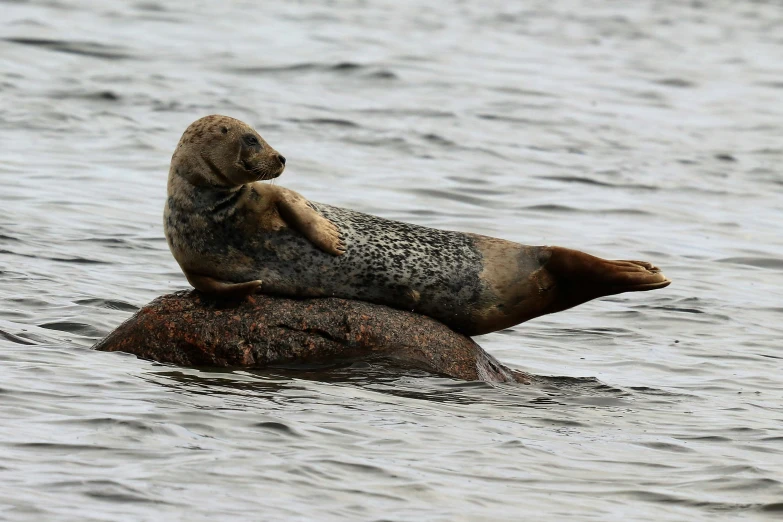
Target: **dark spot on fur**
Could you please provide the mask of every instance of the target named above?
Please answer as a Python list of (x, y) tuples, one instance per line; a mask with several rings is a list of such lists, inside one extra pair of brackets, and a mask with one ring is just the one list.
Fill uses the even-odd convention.
[(232, 192), (227, 196), (221, 200), (218, 201), (212, 208), (212, 212), (220, 212), (226, 209), (231, 206), (235, 205), (238, 200), (247, 189), (247, 185), (242, 185), (239, 189)]

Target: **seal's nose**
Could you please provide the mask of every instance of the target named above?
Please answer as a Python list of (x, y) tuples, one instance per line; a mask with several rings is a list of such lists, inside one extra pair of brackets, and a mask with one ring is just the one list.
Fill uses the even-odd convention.
[(286, 158), (283, 156), (279, 154), (278, 153), (277, 157), (280, 162), (284, 165), (286, 164)]

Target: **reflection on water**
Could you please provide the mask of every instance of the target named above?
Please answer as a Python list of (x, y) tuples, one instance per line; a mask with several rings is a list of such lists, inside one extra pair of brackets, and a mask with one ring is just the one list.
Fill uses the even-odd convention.
[[(588, 6), (569, 0), (515, 4), (504, 2), (382, 2), (369, 3), (224, 3), (0, 2), (0, 354), (0, 517), (16, 520), (155, 520), (179, 518), (227, 520), (489, 520), (517, 513), (548, 519), (649, 520), (777, 519), (783, 511), (780, 349), (783, 292), (781, 67), (783, 12), (777, 2), (606, 3)], [(372, 362), (326, 368), (277, 368), (256, 372), (182, 369), (88, 348), (153, 297), (187, 286), (163, 239), (161, 220), (168, 160), (183, 129), (207, 113), (225, 113), (252, 123), (290, 162), (280, 182), (315, 200), (425, 225), (487, 234), (531, 244), (561, 244), (607, 257), (648, 259), (662, 267), (675, 284), (658, 293), (616, 296), (478, 339), (501, 361), (538, 375), (531, 386), (461, 382)]]

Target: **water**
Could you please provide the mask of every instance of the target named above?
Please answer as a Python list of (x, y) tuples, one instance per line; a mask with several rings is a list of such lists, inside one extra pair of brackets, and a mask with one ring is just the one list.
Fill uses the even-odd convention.
[[(559, 520), (779, 520), (783, 511), (783, 325), (783, 143), (783, 8), (779, 2), (524, 2), (276, 2), (260, 6), (252, 2), (104, 2), (92, 1), (0, 2), (0, 520), (476, 520), (540, 518)], [(421, 373), (364, 365), (323, 373), (223, 372), (182, 369), (88, 348), (153, 297), (187, 286), (164, 242), (161, 223), (168, 161), (181, 132), (194, 118), (219, 112), (249, 121), (290, 161), (280, 183), (319, 201), (426, 225), (483, 233), (531, 244), (559, 244), (614, 258), (647, 259), (661, 266), (674, 283), (663, 291), (609, 298), (478, 339), (486, 349), (508, 365), (552, 378), (531, 387), (458, 382)]]

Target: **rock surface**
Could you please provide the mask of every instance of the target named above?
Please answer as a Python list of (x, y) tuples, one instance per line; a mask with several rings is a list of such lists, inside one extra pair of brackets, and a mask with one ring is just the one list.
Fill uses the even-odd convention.
[(363, 302), (332, 298), (297, 300), (257, 295), (238, 303), (220, 303), (212, 301), (195, 291), (183, 291), (159, 297), (144, 307), (95, 346), (96, 350), (129, 352), (145, 359), (185, 366), (261, 368), (278, 365), (328, 365), (360, 360), (385, 360), (402, 367), (417, 368), (458, 379), (496, 382), (529, 382), (526, 374), (506, 368), (473, 341), (429, 317)]

